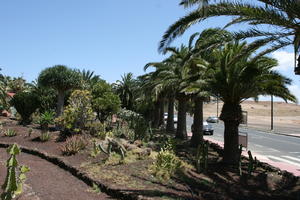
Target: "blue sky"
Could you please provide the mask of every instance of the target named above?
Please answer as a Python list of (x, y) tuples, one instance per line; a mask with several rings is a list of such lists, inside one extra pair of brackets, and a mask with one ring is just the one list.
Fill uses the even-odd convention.
[[(189, 11), (178, 6), (179, 0), (111, 0), (107, 1), (95, 0), (30, 0), (23, 1), (16, 0), (0, 1), (0, 24), (1, 28), (0, 39), (0, 65), (3, 74), (13, 76), (22, 76), (28, 81), (35, 80), (42, 69), (58, 64), (66, 65), (72, 68), (87, 69), (94, 71), (104, 79), (111, 83), (119, 79), (122, 74), (132, 71), (136, 76), (144, 73), (142, 68), (147, 62), (163, 60), (163, 56), (157, 52), (158, 44), (167, 28), (180, 17), (184, 16)], [(183, 37), (176, 40), (173, 44), (186, 43), (188, 36), (195, 32), (211, 26), (216, 27), (224, 25), (225, 18), (217, 18), (192, 27)], [(278, 69), (286, 75), (295, 80), (293, 91), (300, 93), (299, 82), (287, 60)], [(274, 56), (285, 58), (289, 56), (290, 48)]]

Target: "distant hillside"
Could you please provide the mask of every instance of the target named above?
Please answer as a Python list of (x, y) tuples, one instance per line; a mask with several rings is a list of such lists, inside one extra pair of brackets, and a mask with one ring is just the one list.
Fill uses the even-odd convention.
[[(248, 122), (249, 126), (269, 127), (270, 123), (271, 107), (271, 101), (261, 101), (257, 102), (251, 101), (246, 101), (242, 103), (242, 109), (248, 112)], [(289, 127), (300, 128), (300, 106), (295, 104), (280, 102), (274, 102), (274, 125), (278, 126)], [(217, 116), (217, 104), (215, 103), (204, 104), (204, 117), (213, 116)], [(219, 103), (219, 114), (220, 114), (223, 104), (224, 103)]]

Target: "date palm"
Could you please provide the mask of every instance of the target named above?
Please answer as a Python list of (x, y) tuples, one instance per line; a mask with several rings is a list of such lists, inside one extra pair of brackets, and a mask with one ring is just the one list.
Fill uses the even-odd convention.
[(249, 98), (258, 98), (259, 95), (273, 95), (283, 99), (295, 102), (296, 100), (295, 96), (291, 94), (286, 85), (292, 84), (290, 80), (272, 69), (278, 64), (275, 59), (270, 58), (259, 55), (254, 56), (255, 50), (258, 48), (255, 48), (250, 44), (236, 42), (232, 42), (225, 45), (223, 48), (214, 50), (211, 55), (212, 58), (208, 67), (211, 69), (209, 83), (212, 93), (219, 96), (224, 103), (221, 113), (220, 119), (224, 121), (225, 128), (224, 133), (224, 152), (223, 161), (228, 164), (237, 165), (239, 156), (238, 147), (238, 128), (242, 118), (241, 102)]
[(137, 86), (136, 81), (134, 78), (132, 73), (128, 73), (121, 76), (121, 80), (117, 80), (115, 84), (113, 84), (113, 86), (116, 92), (119, 96), (122, 103), (122, 107), (127, 109), (132, 110), (134, 109), (135, 91)]
[[(237, 39), (246, 38), (255, 38), (260, 40), (266, 44), (271, 44), (270, 48), (260, 53), (265, 54), (278, 49), (289, 45), (293, 45), (295, 53), (295, 59), (298, 52), (299, 54), (300, 40), (300, 1), (296, 0), (257, 0), (250, 3), (241, 1), (220, 1), (214, 4), (210, 4), (205, 7), (201, 7), (193, 11), (172, 24), (165, 33), (158, 49), (163, 50), (177, 37), (181, 35), (191, 26), (212, 17), (226, 16), (230, 16), (234, 17), (233, 20), (226, 25), (229, 26), (236, 24), (245, 23), (250, 25), (251, 29), (238, 32), (234, 35)], [(190, 2), (190, 5), (199, 3), (197, 0)], [(265, 27), (265, 31), (261, 31), (263, 27)]]

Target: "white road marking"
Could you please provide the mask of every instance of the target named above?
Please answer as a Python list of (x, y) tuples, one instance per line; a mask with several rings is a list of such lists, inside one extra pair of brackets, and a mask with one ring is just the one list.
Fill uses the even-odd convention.
[(298, 161), (300, 164), (300, 159), (289, 156), (281, 156), (295, 161)]
[(266, 148), (268, 149), (275, 152), (279, 152), (281, 151), (271, 148)]
[(285, 159), (278, 157), (272, 156), (268, 155), (270, 156), (266, 156), (269, 158), (280, 161), (286, 163), (288, 163), (294, 165), (298, 167), (300, 167), (300, 163), (298, 163)]
[(254, 144), (254, 146), (260, 147), (264, 147), (262, 145)]
[(290, 152), (288, 153), (295, 154), (300, 154), (300, 152)]

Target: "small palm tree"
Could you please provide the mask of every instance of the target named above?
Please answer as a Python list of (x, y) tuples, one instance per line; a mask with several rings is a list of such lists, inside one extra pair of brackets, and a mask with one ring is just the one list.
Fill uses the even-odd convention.
[(57, 117), (61, 115), (63, 113), (64, 101), (66, 92), (72, 89), (80, 87), (81, 79), (81, 78), (80, 74), (76, 71), (69, 68), (63, 65), (55, 65), (55, 66), (48, 68), (44, 69), (40, 74), (38, 78), (38, 84), (44, 87), (48, 87), (53, 88), (58, 92), (57, 100), (57, 104), (56, 115)]

